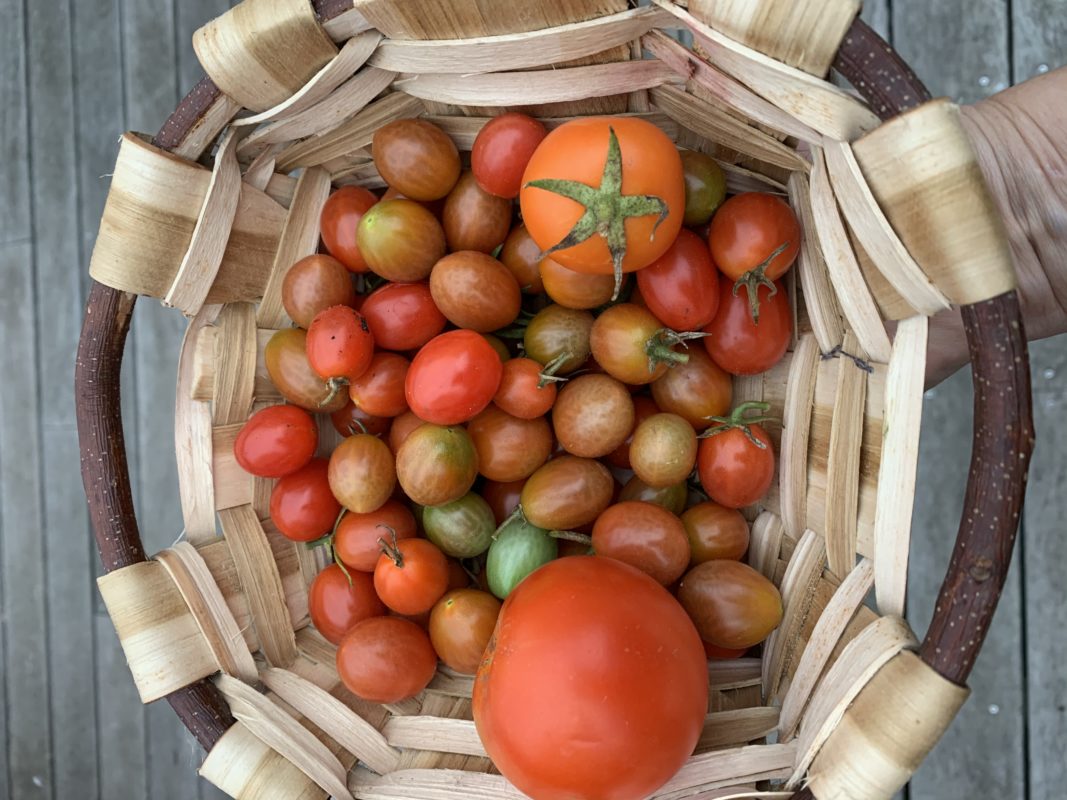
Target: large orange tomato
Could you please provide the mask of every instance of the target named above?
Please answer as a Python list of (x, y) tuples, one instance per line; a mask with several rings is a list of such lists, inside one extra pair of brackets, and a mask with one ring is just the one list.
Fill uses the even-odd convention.
[(618, 287), (622, 272), (633, 272), (655, 261), (671, 246), (681, 229), (685, 208), (685, 184), (681, 158), (673, 142), (655, 125), (636, 117), (590, 117), (571, 121), (552, 131), (536, 149), (524, 173), (520, 199), (523, 221), (536, 244), (563, 266), (579, 272), (616, 275)]
[(490, 757), (507, 780), (536, 800), (637, 800), (648, 796), (670, 779), (690, 756), (701, 734), (708, 702), (708, 680), (703, 646), (694, 626), (676, 600), (652, 578), (624, 563), (597, 556), (577, 556), (555, 560), (535, 571), (514, 589), (505, 603), (473, 686), (473, 711), (477, 729)]

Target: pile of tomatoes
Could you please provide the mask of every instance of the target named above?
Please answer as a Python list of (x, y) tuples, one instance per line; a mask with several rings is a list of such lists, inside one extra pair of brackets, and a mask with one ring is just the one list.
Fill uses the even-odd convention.
[[(338, 649), (338, 672), (351, 691), (368, 700), (393, 703), (425, 689), (440, 662), (469, 675), (501, 658), (486, 653), (505, 600), (536, 570), (566, 555), (581, 558), (586, 566), (557, 570), (559, 582), (538, 591), (564, 593), (578, 616), (606, 558), (625, 563), (647, 581), (656, 602), (684, 608), (700, 659), (735, 657), (760, 644), (782, 618), (781, 598), (771, 582), (743, 563), (750, 531), (739, 509), (757, 503), (772, 484), (775, 458), (760, 402), (732, 408), (732, 376), (762, 373), (783, 357), (792, 335), (791, 309), (781, 279), (796, 258), (801, 232), (790, 206), (774, 195), (750, 193), (727, 198), (723, 172), (710, 156), (678, 149), (658, 128), (636, 117), (573, 120), (549, 132), (535, 119), (510, 112), (489, 122), (476, 138), (468, 170), (448, 134), (424, 119), (397, 120), (376, 132), (372, 148), (375, 164), (389, 187), (381, 197), (362, 187), (344, 186), (329, 196), (320, 220), (324, 251), (293, 264), (283, 283), (283, 304), (297, 327), (277, 332), (265, 347), (269, 375), (288, 404), (262, 409), (249, 420), (235, 443), (235, 458), (251, 474), (276, 480), (269, 506), (274, 526), (292, 540), (330, 545), (335, 562), (316, 578), (309, 593), (312, 622)], [(325, 414), (344, 438), (327, 458), (316, 456), (320, 436), (314, 414)], [(537, 614), (531, 600), (512, 616)]]

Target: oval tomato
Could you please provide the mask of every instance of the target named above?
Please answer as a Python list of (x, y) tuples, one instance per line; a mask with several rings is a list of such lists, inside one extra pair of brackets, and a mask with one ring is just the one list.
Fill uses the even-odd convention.
[(445, 200), (442, 217), (442, 224), (450, 251), (476, 251), (488, 254), (505, 241), (510, 229), (513, 211), (509, 200), (492, 195), (479, 186), (471, 172), (464, 172)]
[(448, 592), (432, 609), (429, 624), (429, 634), (435, 650), (446, 665), (458, 673), (474, 675), (481, 663), (483, 653), (491, 638), (501, 607), (500, 601), (488, 593), (480, 590), (464, 588)]
[(271, 492), (269, 504), (270, 516), (276, 528), (287, 538), (301, 542), (313, 541), (330, 532), (341, 510), (341, 505), (331, 491), (328, 475), (329, 462), (322, 458), (315, 458), (302, 468), (278, 480)]
[(637, 281), (644, 301), (651, 312), (667, 327), (680, 331), (698, 331), (713, 320), (718, 309), (720, 291), (719, 276), (705, 244), (696, 234), (683, 229), (669, 250), (653, 263), (637, 273)]
[(705, 153), (689, 150), (681, 151), (686, 193), (685, 225), (695, 227), (705, 225), (726, 198), (727, 187), (725, 174), (717, 162)]
[(510, 415), (491, 403), (468, 424), (468, 432), (478, 453), (479, 472), (488, 479), (503, 482), (525, 479), (549, 459), (553, 445), (552, 430), (546, 418), (523, 419)]
[(629, 392), (623, 384), (608, 375), (598, 374), (586, 374), (573, 379), (562, 388), (553, 409), (553, 424), (556, 436), (564, 449), (571, 454), (587, 458), (598, 458), (610, 453), (622, 444), (634, 426), (634, 405)]
[(711, 435), (701, 441), (697, 459), (697, 468), (701, 484), (711, 500), (729, 508), (739, 508), (756, 503), (766, 494), (773, 480), (775, 467), (775, 455), (770, 437), (759, 423), (766, 418), (746, 419), (745, 414), (751, 407), (765, 412), (770, 407), (764, 403), (745, 403), (735, 409), (728, 424), (708, 431)]
[(683, 417), (669, 413), (661, 413), (650, 416), (635, 429), (629, 454), (632, 469), (646, 484), (654, 488), (665, 488), (686, 481), (693, 469), (696, 460), (698, 444), (694, 429)]
[(523, 224), (519, 224), (512, 229), (502, 247), (499, 256), (500, 261), (511, 271), (519, 284), (522, 292), (530, 294), (541, 294), (544, 290), (539, 269), (541, 258), (541, 251)]
[(357, 434), (343, 440), (334, 450), (329, 459), (329, 486), (337, 500), (351, 512), (362, 514), (372, 512), (380, 508), (392, 495), (396, 482), (396, 475), (393, 456), (387, 445), (378, 438), (367, 434)]
[(356, 624), (343, 638), (338, 648), (336, 658), (337, 672), (346, 687), (356, 695), (371, 702), (382, 703), (394, 703), (414, 696), (426, 688), (436, 672), (438, 660), (427, 633), (415, 623), (398, 617), (373, 617)]
[(410, 434), (419, 427), (427, 423), (409, 410), (394, 419), (389, 434), (388, 443), (394, 454), (397, 453)]
[(651, 384), (652, 397), (662, 411), (676, 414), (684, 418), (698, 431), (702, 431), (711, 424), (707, 417), (723, 415), (729, 411), (732, 395), (732, 377), (716, 364), (705, 351), (696, 346), (688, 352), (689, 360), (686, 364), (677, 365)]
[(729, 560), (711, 560), (698, 565), (686, 574), (678, 589), (678, 600), (692, 619), (702, 639), (709, 644), (728, 649), (744, 649), (760, 643), (780, 624), (783, 614), (782, 598), (778, 590), (768, 579), (748, 565)]
[(422, 514), (423, 527), (427, 538), (446, 554), (455, 558), (474, 558), (485, 552), (491, 544), (496, 527), (493, 513), (487, 502), (477, 494), (469, 493), (458, 499), (442, 505), (424, 507)]
[(306, 411), (291, 405), (279, 405), (262, 409), (251, 416), (241, 429), (234, 444), (233, 452), (238, 463), (247, 473), (264, 478), (280, 478), (305, 466), (312, 459), (318, 444), (318, 430), (314, 420)]
[(694, 506), (680, 515), (690, 543), (693, 564), (717, 559), (741, 560), (748, 549), (750, 538), (749, 525), (740, 511), (722, 506), (712, 501), (708, 501)]
[(272, 335), (264, 350), (264, 361), (271, 382), (286, 400), (308, 411), (320, 413), (332, 413), (343, 408), (346, 402), (343, 392), (333, 391), (321, 377), (312, 369), (307, 357), (306, 332), (299, 328), (287, 328), (278, 331)]
[(413, 538), (416, 534), (415, 520), (410, 510), (398, 501), (390, 499), (377, 509), (367, 513), (346, 512), (337, 525), (333, 544), (335, 555), (350, 569), (366, 572), (373, 571), (382, 552), (378, 540), (382, 538), (389, 542), (394, 534), (399, 539)]
[(429, 285), (434, 302), (447, 319), (458, 327), (485, 333), (503, 328), (513, 322), (519, 313), (521, 301), (520, 289), (513, 275), (496, 259), (484, 253), (468, 250), (447, 255), (435, 264), (430, 276)]
[(383, 179), (391, 186), (412, 200), (429, 201), (444, 197), (455, 186), (460, 174), (460, 162), (458, 150), (449, 136), (436, 125), (422, 119), (399, 119), (384, 125), (374, 133), (371, 147), (374, 163)]
[(445, 317), (433, 302), (429, 286), (426, 282), (388, 283), (378, 288), (367, 297), (360, 309), (373, 335), (376, 346), (387, 350), (406, 351), (421, 347), (442, 331), (446, 323)]
[(360, 221), (366, 212), (378, 202), (378, 198), (366, 188), (355, 186), (344, 186), (332, 192), (324, 204), (321, 216), (321, 237), (329, 254), (343, 264), (348, 271), (355, 273), (363, 273), (368, 270), (368, 266), (360, 251), (357, 241), (357, 232)]
[(512, 199), (518, 196), (521, 187), (523, 174), (532, 155), (546, 135), (546, 129), (541, 122), (529, 116), (516, 112), (509, 112), (493, 118), (482, 127), (475, 139), (471, 153), (471, 165), (474, 176), (483, 190), (498, 197)]
[(449, 575), (447, 560), (438, 547), (428, 540), (417, 538), (389, 541), (389, 537), (383, 537), (382, 552), (374, 571), (374, 587), (383, 603), (392, 610), (405, 615), (414, 615), (429, 611), (447, 590)]
[(478, 733), (496, 767), (522, 792), (543, 800), (616, 800), (648, 797), (672, 777), (691, 755), (703, 729), (708, 701), (707, 663), (699, 636), (683, 610), (665, 589), (636, 569), (610, 559), (585, 555), (557, 560), (534, 572), (513, 591), (504, 605), (474, 685), (473, 710)]
[(543, 365), (529, 358), (515, 358), (504, 362), (501, 380), (493, 401), (502, 410), (511, 415), (523, 419), (534, 419), (545, 415), (553, 406), (557, 397), (556, 382), (550, 379), (543, 381)]
[(385, 615), (385, 607), (375, 593), (372, 574), (362, 572), (354, 572), (347, 574), (336, 564), (330, 564), (313, 579), (308, 591), (309, 615), (314, 626), (328, 641), (336, 645), (353, 626), (364, 619)]
[(419, 281), (428, 277), (433, 266), (446, 252), (445, 236), (441, 225), (431, 212), (415, 201), (406, 199), (392, 199), (379, 202), (362, 217), (357, 233), (359, 248), (371, 270), (390, 281), (403, 282)]
[(481, 495), (491, 508), (497, 525), (502, 524), (519, 505), (522, 488), (525, 483), (525, 479), (504, 483), (488, 480), (484, 483), (481, 489)]
[(781, 360), (788, 348), (792, 335), (792, 314), (788, 297), (780, 284), (773, 295), (767, 285), (760, 285), (758, 290), (760, 314), (758, 323), (753, 321), (748, 300), (749, 287), (742, 286), (735, 297), (728, 278), (724, 276), (720, 284), (723, 300), (715, 318), (704, 330), (708, 335), (703, 342), (707, 351), (720, 367), (734, 375), (752, 375), (767, 371)]
[(594, 524), (592, 535), (592, 546), (598, 555), (622, 561), (644, 572), (664, 586), (672, 585), (685, 572), (690, 560), (689, 546), (684, 527), (678, 517), (658, 505), (639, 501), (624, 501), (610, 507), (599, 516)]
[(442, 505), (458, 499), (469, 491), (478, 474), (478, 455), (470, 436), (462, 427), (444, 427), (425, 423), (410, 434), (396, 454), (396, 469), (398, 480), (405, 493), (415, 502), (424, 506)]
[(526, 481), (520, 497), (522, 509), (529, 523), (546, 530), (573, 530), (594, 521), (611, 503), (615, 482), (609, 470), (598, 461), (569, 455), (555, 457), (541, 467)]
[(389, 352), (377, 352), (373, 357), (365, 372), (349, 384), (349, 395), (355, 405), (372, 415), (389, 418), (398, 416), (408, 409), (405, 391), (405, 381), (411, 365), (405, 357)]
[(286, 312), (295, 324), (306, 329), (318, 313), (333, 306), (340, 305), (353, 306), (356, 301), (351, 275), (342, 263), (329, 255), (309, 255), (296, 262), (285, 275), (282, 285), (282, 302)]
[(688, 485), (684, 482), (662, 488), (651, 487), (644, 483), (638, 476), (634, 474), (627, 482), (619, 494), (619, 501), (644, 501), (661, 506), (675, 515), (681, 514), (685, 507), (688, 497)]
[(308, 330), (306, 341), (308, 360), (313, 370), (331, 386), (357, 379), (369, 368), (374, 351), (374, 339), (366, 320), (359, 312), (348, 306), (338, 305), (322, 311), (316, 316)]
[(556, 558), (558, 554), (558, 541), (548, 531), (530, 524), (524, 519), (514, 517), (505, 521), (496, 533), (488, 551), (484, 572), (488, 589), (500, 599), (506, 599), (516, 586), (535, 570)]
[(552, 368), (552, 375), (566, 375), (582, 367), (590, 355), (590, 335), (594, 322), (593, 316), (587, 311), (565, 308), (554, 303), (539, 311), (527, 325), (523, 340), (525, 353), (530, 358)]
[(421, 349), (415, 357), (408, 372), (405, 385), (407, 402), (413, 412), (421, 419), (441, 425), (453, 425), (470, 420), (490, 403), (499, 386), (503, 368), (501, 360), (490, 344), (475, 332), (467, 330), (455, 330), (437, 336)]
[(605, 310), (596, 320), (590, 332), (590, 347), (594, 359), (607, 373), (626, 384), (641, 385), (651, 383), (665, 374), (669, 367), (686, 363), (689, 359), (688, 352), (673, 349), (687, 338), (693, 338), (692, 334), (679, 334), (669, 329), (648, 310), (630, 303), (620, 303)]
[(546, 257), (540, 261), (539, 270), (545, 291), (553, 301), (562, 306), (575, 309), (594, 309), (608, 302), (614, 294), (614, 280), (612, 276), (582, 273), (566, 268), (550, 257)]

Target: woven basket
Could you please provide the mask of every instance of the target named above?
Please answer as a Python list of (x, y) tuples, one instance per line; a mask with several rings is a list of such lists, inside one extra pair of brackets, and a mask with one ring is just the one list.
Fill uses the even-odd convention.
[[(757, 659), (711, 662), (709, 722), (695, 755), (657, 798), (749, 796), (767, 780), (786, 797), (887, 798), (907, 780), (967, 698), (965, 682), (990, 622), (1010, 559), (1032, 441), (1027, 353), (1009, 251), (954, 105), (932, 100), (903, 62), (857, 17), (859, 0), (665, 0), (634, 9), (624, 0), (499, 0), (247, 0), (197, 32), (193, 43), (207, 73), (152, 140), (132, 132), (123, 138), (92, 262), (93, 283), (78, 355), (77, 405), (84, 482), (106, 575), (98, 583), (144, 703), (166, 698), (208, 752), (201, 774), (238, 798), (507, 798), (521, 795), (491, 768), (471, 721), (471, 679), (442, 670), (418, 698), (384, 708), (360, 701), (339, 685), (332, 647), (308, 625), (307, 584), (323, 563), (273, 530), (266, 505), (271, 482), (246, 476), (232, 457), (234, 436), (252, 411), (279, 401), (262, 364), (262, 348), (271, 331), (289, 325), (279, 297), (284, 272), (318, 247), (320, 210), (332, 185), (383, 186), (367, 150), (375, 129), (397, 118), (425, 116), (467, 150), (487, 117), (513, 107), (544, 118), (550, 127), (576, 114), (637, 114), (657, 124), (681, 146), (710, 153), (723, 164), (731, 188), (788, 194), (804, 227), (804, 246), (791, 284), (798, 334), (785, 360), (765, 375), (735, 381), (735, 402), (763, 399), (784, 422), (772, 431), (781, 456), (778, 480), (753, 519), (750, 563), (782, 587), (786, 616)], [(951, 305), (961, 305), (975, 374), (975, 446), (959, 538), (930, 630), (921, 646), (903, 616), (929, 316)], [(192, 319), (181, 349), (176, 408), (176, 446), (185, 529), (181, 543), (147, 559), (134, 518), (119, 409), (119, 370), (131, 312), (138, 293), (160, 298)], [(866, 103), (824, 80), (832, 65), (858, 88)], [(873, 586), (878, 612), (863, 604)]]

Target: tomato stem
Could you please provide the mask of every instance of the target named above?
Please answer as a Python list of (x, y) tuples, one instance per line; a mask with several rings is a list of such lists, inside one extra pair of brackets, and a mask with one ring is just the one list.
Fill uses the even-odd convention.
[(766, 444), (755, 436), (751, 430), (750, 425), (779, 421), (775, 418), (769, 416), (747, 417), (748, 412), (755, 411), (762, 414), (770, 410), (770, 403), (755, 401), (750, 401), (741, 404), (735, 408), (729, 417), (714, 416), (704, 417), (708, 420), (717, 424), (700, 434), (698, 438), (707, 438), (732, 429), (737, 429), (743, 432), (750, 442), (761, 449), (766, 449)]
[(511, 523), (517, 520), (525, 521), (525, 514), (520, 504), (496, 529), (492, 535), (493, 542), (497, 540), (502, 530)]
[(332, 377), (326, 380), (326, 385), (329, 390), (328, 396), (319, 403), (320, 407), (328, 406), (336, 397), (341, 390), (349, 385), (348, 379), (344, 377)]
[(548, 532), (549, 536), (556, 539), (561, 539), (580, 543), (592, 547), (592, 540), (590, 536), (573, 531), (565, 530), (553, 530)]
[(351, 435), (357, 434), (357, 427), (359, 433), (366, 434), (368, 433), (367, 429), (361, 420), (353, 419), (348, 422), (348, 428)]
[(389, 557), (398, 568), (403, 568), (403, 557), (398, 544), (398, 538), (395, 529), (390, 526), (383, 524), (378, 524), (377, 527), (383, 528), (389, 532), (392, 542), (391, 546), (382, 536), (378, 538), (377, 543), (381, 549), (382, 553)]
[(650, 374), (654, 373), (660, 363), (666, 363), (670, 366), (688, 363), (689, 358), (688, 354), (676, 352), (673, 347), (680, 344), (684, 347), (688, 347), (687, 341), (702, 338), (710, 334), (699, 332), (693, 332), (679, 333), (665, 327), (656, 331), (646, 342), (645, 351), (648, 358), (648, 368)]
[(742, 286), (746, 288), (749, 299), (750, 309), (754, 323), (758, 325), (760, 302), (758, 296), (758, 290), (761, 285), (769, 287), (768, 301), (777, 294), (777, 287), (773, 280), (766, 277), (766, 271), (775, 259), (783, 253), (792, 244), (789, 240), (781, 245), (763, 262), (742, 275), (734, 284), (732, 292), (734, 296), (738, 295), (739, 290)]
[(543, 389), (549, 382), (566, 382), (568, 378), (556, 375), (555, 372), (573, 356), (570, 352), (564, 352), (557, 356), (548, 363), (539, 374), (538, 389)]

